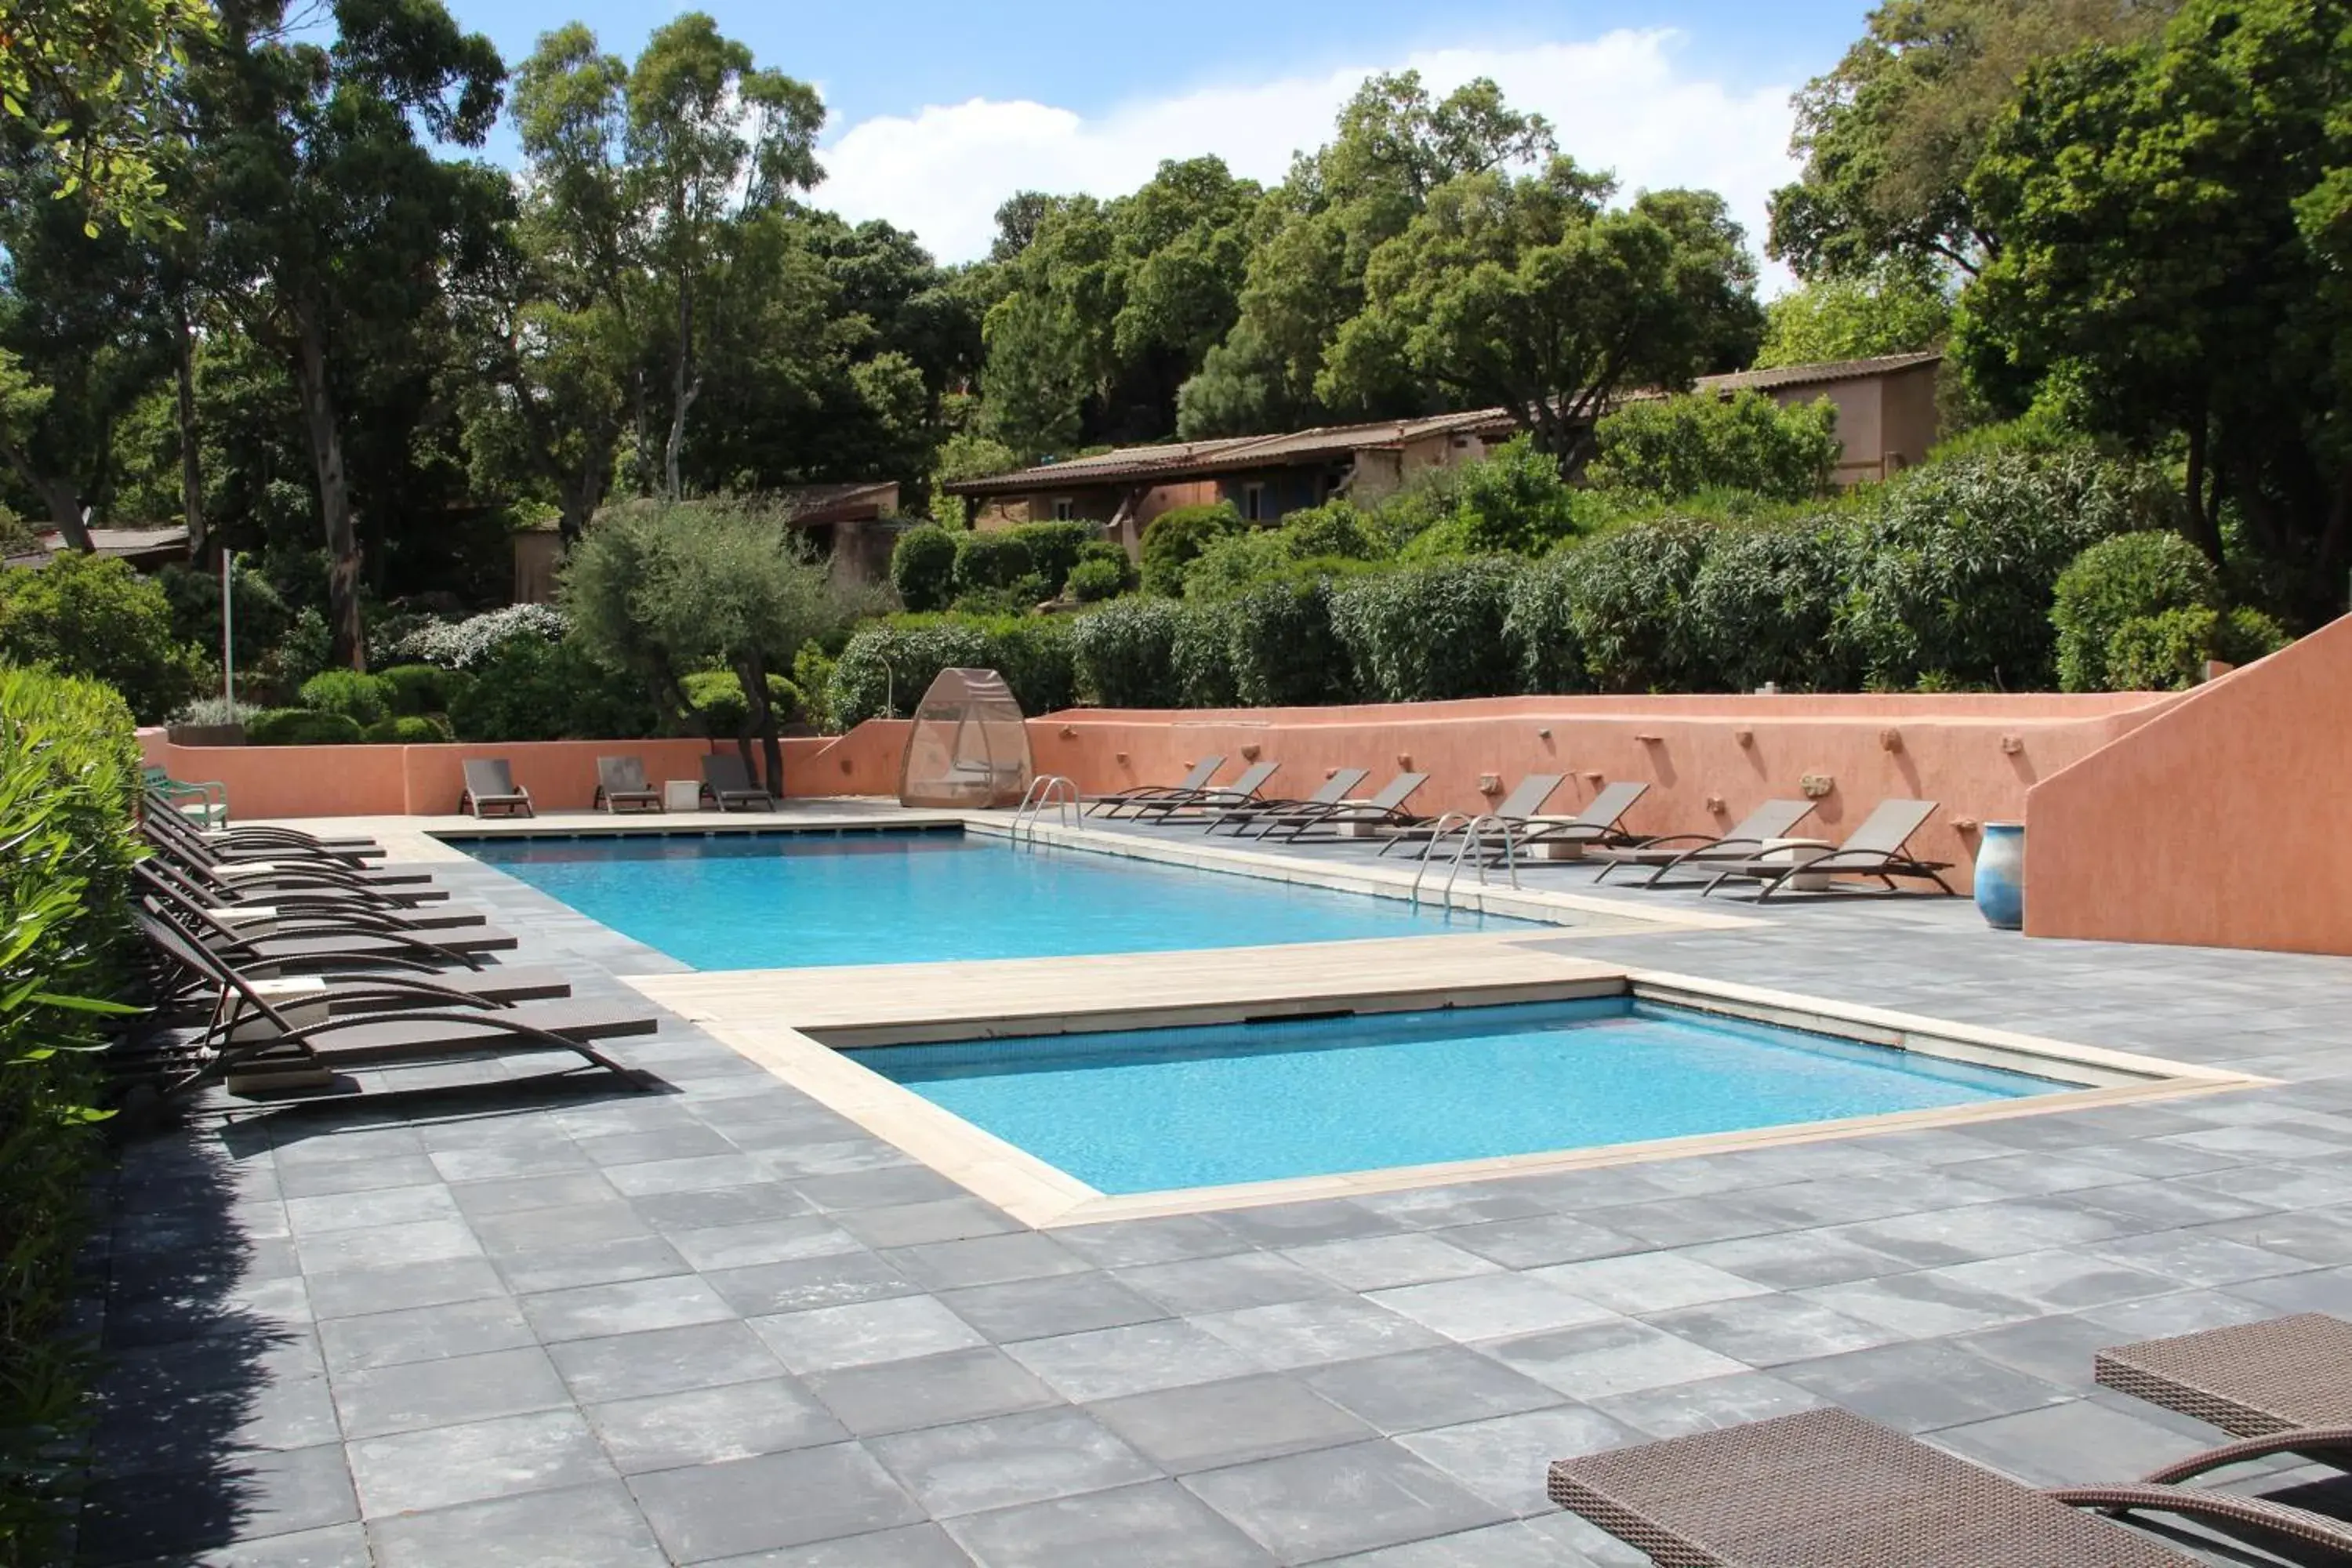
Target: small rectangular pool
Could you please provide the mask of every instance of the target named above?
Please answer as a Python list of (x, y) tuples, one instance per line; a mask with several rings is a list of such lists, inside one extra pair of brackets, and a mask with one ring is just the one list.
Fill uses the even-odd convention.
[(861, 1048), (854, 1060), (1106, 1194), (1123, 1194), (1560, 1151), (1946, 1107), (2077, 1089), (2073, 1083), (1625, 997)]
[(1406, 901), (1074, 849), (1015, 849), (1002, 840), (940, 831), (451, 838), (452, 845), (607, 926), (701, 971), (1182, 951), (1514, 929), (1541, 931), (1538, 923), (1408, 905)]

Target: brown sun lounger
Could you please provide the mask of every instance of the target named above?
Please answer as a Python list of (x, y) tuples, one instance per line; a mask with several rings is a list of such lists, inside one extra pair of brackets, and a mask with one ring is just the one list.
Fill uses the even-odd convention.
[(132, 878), (150, 892), (188, 910), (204, 910), (249, 933), (256, 922), (306, 924), (341, 922), (363, 928), (418, 931), (486, 925), (487, 915), (468, 906), (442, 903), (427, 909), (383, 902), (341, 889), (283, 889), (270, 893), (256, 889), (218, 888), (197, 881), (177, 864), (161, 856), (150, 856), (132, 866)]
[(238, 931), (235, 923), (202, 908), (163, 899), (150, 892), (140, 902), (152, 915), (173, 923), (226, 963), (256, 970), (272, 969), (279, 973), (313, 973), (357, 959), (386, 954), (429, 965), (479, 968), (483, 954), (515, 949), (518, 940), (505, 931), (486, 926), (436, 931), (371, 929), (345, 923), (323, 923), (279, 927), (267, 934), (250, 935)]
[(1246, 826), (1286, 818), (1289, 815), (1302, 810), (1336, 805), (1362, 783), (1369, 771), (1361, 768), (1341, 768), (1334, 770), (1310, 796), (1300, 799), (1247, 799), (1213, 815), (1206, 831), (1213, 836), (1220, 827), (1234, 826), (1237, 835)]
[(459, 814), (484, 817), (495, 813), (501, 816), (532, 817), (536, 812), (528, 791), (515, 784), (508, 758), (476, 758), (463, 762), (464, 784), (458, 805)]
[(1209, 781), (1223, 766), (1226, 759), (1222, 753), (1197, 760), (1180, 782), (1172, 785), (1141, 785), (1091, 798), (1087, 802), (1087, 814), (1116, 816), (1122, 807), (1139, 805), (1151, 799), (1171, 795), (1194, 795), (1207, 788)]
[(1404, 829), (1428, 821), (1404, 809), (1404, 803), (1428, 781), (1426, 773), (1401, 772), (1373, 795), (1362, 800), (1342, 800), (1330, 805), (1298, 808), (1264, 824), (1256, 836), (1263, 837), (1281, 837), (1287, 842), (1307, 838), (1337, 838), (1361, 828), (1365, 837)]
[(297, 875), (372, 888), (413, 886), (430, 882), (429, 872), (402, 871), (365, 865), (355, 859), (295, 846), (280, 849), (235, 853), (225, 851), (185, 825), (149, 816), (141, 821), (142, 833), (151, 844), (166, 848), (184, 861), (205, 868), (209, 876), (268, 878)]
[(778, 806), (774, 796), (753, 778), (747, 763), (739, 752), (728, 752), (709, 753), (701, 760), (702, 782), (701, 795), (709, 797), (718, 809), (723, 812), (755, 809), (774, 812)]
[(642, 758), (634, 756), (599, 757), (596, 763), (599, 780), (592, 800), (592, 808), (615, 813), (635, 812), (661, 812), (664, 808), (660, 792), (648, 785)]
[(2117, 1347), (2095, 1353), (2095, 1376), (2100, 1384), (2210, 1425), (2237, 1439), (2165, 1467), (2144, 1479), (2152, 1483), (2174, 1483), (2217, 1468), (2289, 1452), (2340, 1467), (2352, 1463), (2352, 1324), (2326, 1314), (2306, 1313)]
[[(1508, 826), (1523, 823), (1535, 816), (1565, 780), (1565, 775), (1538, 773), (1527, 775), (1486, 815)], [(1434, 821), (1407, 827), (1391, 836), (1380, 853), (1383, 855), (1399, 843), (1421, 843), (1439, 837)], [(1465, 830), (1466, 825), (1458, 821), (1445, 830), (1448, 836)]]
[(1565, 844), (1583, 847), (1630, 844), (1639, 841), (1622, 832), (1617, 824), (1650, 787), (1646, 782), (1621, 781), (1605, 784), (1581, 810), (1567, 819), (1528, 818), (1517, 821), (1503, 819), (1517, 850), (1548, 844)]
[(1815, 808), (1812, 801), (1801, 800), (1767, 800), (1722, 834), (1685, 833), (1646, 839), (1636, 845), (1595, 847), (1587, 851), (1587, 858), (1605, 862), (1594, 881), (1604, 881), (1620, 865), (1651, 868), (1651, 875), (1639, 885), (1654, 886), (1678, 869), (1694, 865), (1703, 871), (1709, 861), (1745, 861), (1752, 858), (1771, 841), (1788, 837), (1795, 826)]
[(1935, 801), (1885, 799), (1835, 849), (1811, 859), (1755, 858), (1709, 868), (1716, 873), (1702, 890), (1702, 897), (1729, 879), (1759, 881), (1757, 898), (1759, 902), (1786, 888), (1796, 877), (1840, 875), (1871, 877), (1883, 883), (1887, 893), (1898, 893), (1895, 877), (1931, 880), (1947, 896), (1955, 892), (1939, 873), (1949, 868), (1948, 863), (1923, 861), (1904, 852), (1908, 840), (1937, 809)]
[(1696, 1568), (2190, 1568), (2198, 1561), (2093, 1510), (2166, 1512), (2221, 1525), (2253, 1527), (2335, 1550), (2352, 1547), (2352, 1524), (2252, 1498), (2144, 1484), (2033, 1489), (1838, 1408), (1816, 1410), (1553, 1463), (1547, 1486), (1551, 1500), (1664, 1563)]
[(206, 826), (192, 821), (160, 787), (150, 784), (144, 794), (149, 813), (169, 817), (201, 833), (209, 841), (225, 849), (305, 847), (344, 857), (380, 857), (385, 852), (376, 840), (362, 836), (322, 837), (298, 828), (274, 824), (244, 824)]
[(1138, 804), (1129, 816), (1134, 820), (1157, 824), (1195, 822), (1258, 801), (1264, 785), (1281, 768), (1279, 762), (1258, 762), (1252, 764), (1228, 784), (1209, 787), (1185, 795), (1166, 795)]

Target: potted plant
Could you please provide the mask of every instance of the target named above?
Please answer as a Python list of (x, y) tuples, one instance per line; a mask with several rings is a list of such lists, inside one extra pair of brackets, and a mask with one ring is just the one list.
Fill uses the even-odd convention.
[(167, 740), (174, 746), (192, 747), (232, 746), (245, 744), (245, 720), (260, 710), (254, 706), (215, 697), (192, 700), (166, 722)]

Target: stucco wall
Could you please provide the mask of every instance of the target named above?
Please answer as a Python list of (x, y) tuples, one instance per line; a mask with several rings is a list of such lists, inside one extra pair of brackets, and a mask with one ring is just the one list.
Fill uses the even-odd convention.
[(2116, 744), (2046, 778), (2027, 800), (2026, 929), (2033, 935), (2352, 954), (2352, 839), (2338, 821), (2352, 785), (2352, 619), (2347, 616), (2283, 651), (2189, 694)]

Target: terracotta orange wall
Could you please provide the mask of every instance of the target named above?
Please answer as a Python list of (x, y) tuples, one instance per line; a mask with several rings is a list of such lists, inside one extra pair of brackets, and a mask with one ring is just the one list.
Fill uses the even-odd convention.
[(2352, 954), (2352, 838), (2339, 822), (2352, 785), (2352, 617), (2346, 617), (2274, 655), (2196, 690), (2116, 744), (2046, 779), (2031, 793), (2027, 810), (2026, 930), (2033, 935)]
[(2031, 786), (2143, 722), (2171, 699), (2141, 694), (2117, 698), (2019, 697), (1533, 698), (1402, 706), (1199, 713), (1070, 710), (1030, 722), (1037, 769), (1071, 776), (1087, 794), (1177, 779), (1198, 756), (1228, 755), (1223, 779), (1242, 771), (1245, 746), (1284, 764), (1273, 786), (1303, 796), (1340, 765), (1370, 769), (1369, 789), (1407, 767), (1433, 775), (1412, 805), (1423, 812), (1479, 809), (1496, 797), (1481, 792), (1482, 774), (1505, 792), (1528, 772), (1570, 774), (1548, 809), (1566, 814), (1590, 800), (1603, 782), (1640, 779), (1652, 786), (1625, 821), (1635, 831), (1661, 833), (1727, 826), (1765, 798), (1800, 796), (1804, 774), (1827, 774), (1834, 783), (1808, 824), (1812, 834), (1835, 839), (1885, 796), (1935, 798), (1943, 808), (1913, 842), (1921, 855), (1955, 863), (1964, 887), (1982, 820), (2018, 819)]

